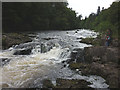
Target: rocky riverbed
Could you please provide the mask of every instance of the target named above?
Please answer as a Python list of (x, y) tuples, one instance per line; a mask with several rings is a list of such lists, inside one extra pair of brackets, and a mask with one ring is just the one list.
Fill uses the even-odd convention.
[[(106, 47), (105, 44), (105, 38), (102, 36), (100, 35), (96, 38), (85, 38), (80, 41), (80, 43), (92, 44), (94, 46), (90, 47), (85, 47), (81, 54), (79, 51), (79, 55), (77, 59), (78, 59), (76, 63), (75, 61), (74, 52), (71, 57), (72, 58), (68, 61), (69, 65), (69, 69), (70, 68), (75, 71), (80, 72), (81, 72), (82, 75), (88, 75), (86, 76), (93, 75), (97, 75), (103, 77), (106, 81), (109, 86), (109, 88), (120, 88), (120, 76), (119, 78), (120, 72), (120, 68), (119, 63), (120, 65), (119, 47), (119, 40), (117, 39), (113, 39), (109, 47)], [(84, 81), (85, 80), (73, 80), (61, 79), (57, 79), (57, 86), (55, 87), (62, 88), (91, 88), (89, 87), (88, 87), (89, 83)], [(77, 49), (77, 53), (79, 50), (80, 49)], [(81, 60), (79, 59), (83, 59)], [(84, 62), (83, 60), (84, 59)]]
[(13, 45), (17, 45), (23, 43), (29, 42), (32, 41), (30, 37), (29, 38), (28, 34), (18, 33), (3, 33), (2, 36), (2, 47), (3, 51), (5, 49), (7, 49)]
[[(94, 46), (90, 47), (80, 48), (74, 48), (72, 52), (71, 51), (70, 59), (67, 60), (62, 62), (64, 67), (61, 67), (64, 69), (60, 72), (66, 72), (68, 71), (63, 68), (68, 66), (71, 70), (75, 71), (78, 75), (85, 75), (85, 79), (86, 77), (88, 79), (90, 75), (97, 75), (103, 77), (106, 81), (109, 86), (109, 88), (119, 88), (120, 81), (119, 74), (120, 69), (119, 65), (120, 63), (118, 45), (117, 40), (113, 40), (114, 44), (113, 44), (109, 47), (105, 47), (104, 44), (104, 39), (100, 39), (102, 38), (100, 37), (96, 38), (88, 38), (84, 39), (81, 41), (78, 40), (83, 38), (77, 38), (77, 42), (75, 38), (75, 42), (82, 43), (92, 44)], [(48, 79), (46, 79), (42, 81), (43, 85), (42, 87), (45, 88), (90, 88), (89, 85), (91, 84), (89, 80), (87, 81), (83, 79), (73, 79), (57, 78), (55, 83)], [(24, 34), (12, 33), (8, 33), (10, 34), (3, 34), (3, 41), (2, 46), (3, 44), (3, 49), (7, 49), (13, 45), (15, 45), (23, 43), (32, 41), (32, 40), (28, 35)], [(28, 49), (17, 51), (12, 54), (14, 55), (30, 55), (33, 48), (28, 48)], [(57, 37), (53, 38), (49, 37), (47, 39), (45, 38), (41, 38), (45, 40), (45, 41), (49, 41), (55, 39), (56, 41)], [(39, 37), (38, 37), (34, 40), (36, 41)], [(3, 84), (3, 86), (5, 85), (5, 88), (7, 84), (4, 84)], [(69, 33), (65, 33), (68, 35), (69, 37)], [(72, 40), (72, 39), (74, 36), (69, 39)], [(29, 43), (30, 45), (35, 43), (30, 43)], [(62, 42), (60, 44), (64, 45)], [(36, 43), (34, 44), (36, 45), (39, 43)], [(75, 35), (77, 34), (75, 31)], [(72, 47), (74, 46), (72, 45), (71, 45)], [(37, 56), (36, 60), (38, 58)], [(46, 33), (45, 36), (46, 38)], [(43, 55), (45, 54), (40, 54)], [(40, 34), (39, 36), (41, 36)], [(76, 45), (78, 45), (77, 43)], [(8, 58), (7, 60), (9, 60)], [(59, 38), (59, 35), (58, 36)], [(38, 48), (39, 50), (39, 47)], [(35, 49), (36, 51), (36, 48)], [(6, 62), (6, 59), (5, 60)]]
[[(75, 71), (79, 72), (83, 75), (88, 75), (86, 76), (93, 75), (97, 75), (103, 77), (106, 81), (109, 86), (109, 88), (120, 88), (120, 76), (119, 78), (120, 72), (120, 65), (119, 67), (120, 62), (119, 59), (120, 61), (120, 56), (118, 54), (118, 48), (114, 48), (101, 46), (97, 46), (95, 47), (91, 47), (85, 48), (84, 53), (84, 55), (85, 61), (81, 62), (72, 62), (74, 61), (69, 62), (69, 68), (70, 68)], [(47, 82), (47, 86), (48, 86), (53, 88), (91, 88), (87, 86), (91, 83), (89, 83), (83, 80), (78, 80), (72, 79), (74, 80), (62, 79), (57, 79), (57, 85), (54, 87), (52, 87), (54, 85), (49, 82)], [(45, 86), (46, 88), (46, 83)], [(51, 84), (52, 86), (50, 86)]]
[(119, 78), (120, 72), (120, 68), (119, 63), (120, 65), (119, 47), (119, 43), (118, 39), (113, 39), (112, 42), (109, 47), (106, 47), (104, 43), (105, 43), (105, 39), (100, 37), (95, 39), (93, 38), (88, 38), (84, 39), (81, 41), (80, 42), (91, 44), (93, 44), (93, 46), (91, 47), (85, 47), (84, 50), (84, 62), (70, 62), (70, 63), (69, 67), (74, 70), (76, 70), (76, 69), (80, 71), (84, 75), (97, 75), (101, 76), (106, 79), (108, 85), (110, 85), (109, 88), (120, 88), (120, 76)]

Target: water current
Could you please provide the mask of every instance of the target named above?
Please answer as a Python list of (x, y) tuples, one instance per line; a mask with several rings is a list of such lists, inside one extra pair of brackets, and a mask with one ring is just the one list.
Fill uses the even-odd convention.
[(2, 85), (8, 88), (42, 88), (42, 80), (46, 79), (50, 79), (55, 86), (56, 84), (56, 80), (57, 78), (70, 79), (81, 79), (86, 80), (86, 81), (91, 83), (92, 84), (88, 86), (90, 87), (97, 88), (107, 88), (110, 86), (106, 84), (104, 79), (102, 77), (94, 75), (88, 76), (83, 76), (79, 73), (77, 73), (74, 71), (73, 71), (68, 67), (69, 65), (67, 62), (63, 63), (61, 62), (66, 61), (71, 58), (71, 56), (70, 58), (72, 52), (75, 52), (76, 49), (80, 49), (83, 50), (85, 46), (86, 47), (90, 47), (92, 45), (88, 45), (83, 43), (78, 42), (83, 38), (91, 37), (96, 38), (98, 34), (98, 33), (89, 30), (79, 29), (78, 30), (66, 31), (50, 31), (38, 32), (35, 34), (30, 34), (28, 35), (32, 38), (32, 42), (24, 43), (19, 44), (21, 45), (14, 45), (11, 47), (9, 49), (0, 51), (0, 60), (2, 60), (0, 69), (2, 72), (0, 77), (3, 79), (0, 82), (1, 87)]

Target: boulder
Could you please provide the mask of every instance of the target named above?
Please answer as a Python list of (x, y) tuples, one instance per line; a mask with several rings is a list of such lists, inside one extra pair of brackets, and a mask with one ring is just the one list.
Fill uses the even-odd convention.
[(97, 61), (101, 62), (102, 63), (111, 62), (118, 63), (118, 57), (119, 59), (118, 52), (118, 48), (107, 47), (103, 46), (97, 46), (95, 47), (86, 47), (84, 50), (84, 58), (86, 62), (91, 63)]
[[(86, 47), (84, 51), (84, 60), (85, 58), (83, 65), (81, 64), (76, 64), (81, 66), (76, 66), (81, 70), (82, 74), (87, 75), (97, 75), (101, 76), (106, 79), (106, 80), (108, 84), (109, 86), (110, 84), (110, 88), (118, 88), (119, 86), (120, 81), (118, 80), (120, 80), (119, 76), (120, 70), (120, 68), (118, 64), (119, 64), (120, 57), (119, 56), (118, 48), (114, 47), (113, 47), (98, 46), (94, 47)], [(84, 64), (88, 65), (86, 66), (88, 67), (83, 67), (85, 66)]]
[(6, 58), (0, 58), (0, 66), (3, 66), (9, 63), (10, 61), (10, 59)]
[(118, 39), (114, 39), (113, 41), (112, 39), (111, 45), (114, 47), (119, 47), (119, 45), (120, 41)]
[(54, 86), (50, 80), (49, 79), (45, 79), (41, 82), (43, 83), (43, 88), (54, 88)]
[(16, 50), (13, 55), (30, 55), (31, 53), (32, 48), (27, 48), (29, 49), (21, 50)]
[(84, 59), (83, 54), (84, 54), (82, 49), (78, 48), (77, 48), (73, 49), (73, 51), (71, 53), (70, 57), (72, 62), (75, 61), (76, 62), (80, 62), (84, 61)]
[(12, 46), (15, 45), (23, 43), (30, 42), (33, 40), (30, 38), (29, 37), (27, 34), (15, 33), (5, 33), (3, 34), (2, 35), (2, 47), (3, 51), (5, 49), (7, 49)]
[(62, 79), (58, 78), (56, 82), (57, 84), (55, 88), (75, 88), (75, 90), (79, 90), (81, 88), (91, 88), (87, 86), (90, 85), (90, 83), (85, 81), (86, 80), (81, 80), (71, 79), (73, 80), (66, 79)]

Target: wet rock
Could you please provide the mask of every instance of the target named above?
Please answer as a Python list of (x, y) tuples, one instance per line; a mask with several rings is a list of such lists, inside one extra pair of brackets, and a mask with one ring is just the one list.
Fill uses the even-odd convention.
[(71, 79), (73, 80), (64, 79), (60, 79), (58, 78), (56, 82), (57, 83), (56, 88), (76, 88), (77, 89), (78, 88), (78, 90), (79, 90), (79, 88), (80, 88), (91, 88), (87, 86), (91, 84), (90, 83), (85, 81), (86, 80), (79, 80)]
[(15, 33), (3, 33), (2, 36), (2, 49), (7, 49), (13, 45), (21, 44), (22, 43), (30, 42), (33, 40), (30, 38), (29, 37), (27, 34)]
[(111, 66), (111, 64), (104, 64), (106, 65), (97, 63), (92, 63), (88, 70), (89, 71), (85, 73), (88, 74), (88, 73), (91, 74), (95, 74), (101, 76), (105, 78), (108, 84), (109, 86), (110, 84), (110, 88), (118, 88), (119, 86), (120, 81), (118, 80), (120, 79), (119, 76), (119, 69), (114, 67), (117, 65), (113, 66), (113, 62)]
[(52, 45), (49, 45), (41, 44), (41, 53), (46, 53), (46, 52), (51, 50), (52, 49)]
[(75, 31), (75, 33), (78, 33), (78, 31)]
[(54, 86), (50, 80), (49, 79), (45, 79), (44, 81), (43, 79), (43, 88), (54, 88)]
[(13, 55), (30, 55), (31, 53), (32, 48), (28, 48), (30, 49), (20, 50), (15, 51)]
[(80, 70), (85, 68), (89, 66), (88, 65), (83, 63), (77, 63), (73, 62), (71, 63), (70, 63), (69, 67), (73, 70), (80, 69)]
[(60, 63), (66, 63), (68, 61), (63, 61)]
[(3, 85), (2, 83), (2, 88), (8, 88), (10, 86), (6, 83), (4, 83)]
[(98, 60), (98, 57), (100, 61), (101, 59), (105, 54), (106, 50), (106, 47), (101, 47), (103, 46), (99, 47), (85, 47), (84, 50), (84, 58), (86, 62), (91, 63), (94, 61)]
[(81, 62), (85, 60), (84, 59), (83, 54), (84, 54), (82, 49), (78, 48), (76, 48), (71, 52), (70, 59), (71, 57), (71, 62), (75, 62), (73, 61), (77, 62)]
[(48, 37), (50, 38), (43, 38), (41, 39), (48, 40), (56, 39), (58, 38), (54, 38)]
[(91, 44), (97, 46), (105, 46), (105, 38), (102, 38), (98, 36), (97, 38), (84, 38), (79, 42), (82, 43)]
[(119, 75), (120, 71), (120, 69), (116, 68), (117, 65), (115, 63), (113, 66), (113, 63), (109, 64), (101, 64), (97, 62), (94, 62), (90, 64), (82, 63), (72, 63), (68, 66), (73, 70), (79, 69), (80, 70), (82, 75), (97, 75), (103, 77), (106, 81), (110, 88), (119, 88), (120, 79)]
[(82, 37), (78, 38), (75, 39), (82, 39)]
[(64, 64), (63, 67), (66, 67), (68, 65)]
[(10, 59), (6, 58), (1, 58), (0, 61), (0, 66), (3, 66), (9, 63), (10, 61)]
[(84, 62), (76, 62), (78, 63), (72, 62), (70, 63), (69, 67), (74, 70), (79, 69), (83, 75), (96, 75), (101, 76), (106, 80), (108, 85), (110, 85), (110, 88), (117, 88), (119, 87), (120, 79), (119, 75), (120, 71), (120, 68), (118, 64), (119, 64), (120, 60), (119, 52), (118, 51), (119, 49), (115, 47), (110, 47), (100, 46), (97, 46), (93, 47), (86, 47), (84, 50), (84, 55), (83, 53), (84, 58)]

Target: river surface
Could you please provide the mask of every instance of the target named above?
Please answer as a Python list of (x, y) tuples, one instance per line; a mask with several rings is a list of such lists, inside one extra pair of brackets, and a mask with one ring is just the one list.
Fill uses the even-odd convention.
[[(0, 59), (2, 60), (0, 70), (2, 70), (1, 77), (2, 77), (2, 81), (0, 81), (0, 85), (2, 86), (2, 85), (7, 87), (10, 88), (42, 88), (42, 80), (46, 79), (50, 79), (55, 86), (56, 84), (56, 80), (57, 78), (70, 79), (81, 79), (86, 80), (86, 81), (91, 83), (92, 84), (88, 86), (90, 87), (95, 88), (107, 88), (110, 86), (106, 84), (104, 79), (102, 77), (94, 75), (88, 76), (82, 76), (81, 74), (68, 68), (69, 64), (67, 62), (63, 62), (71, 58), (71, 56), (70, 58), (72, 52), (77, 52), (76, 49), (80, 49), (83, 50), (85, 46), (86, 47), (90, 47), (91, 46), (83, 43), (78, 42), (83, 38), (91, 37), (96, 38), (98, 33), (93, 32), (93, 31), (81, 29), (77, 29), (79, 30), (65, 31), (46, 31), (28, 35), (33, 39), (32, 42), (24, 43), (19, 45), (15, 45), (6, 50), (0, 51)], [(22, 53), (25, 52), (26, 50), (26, 53)]]

